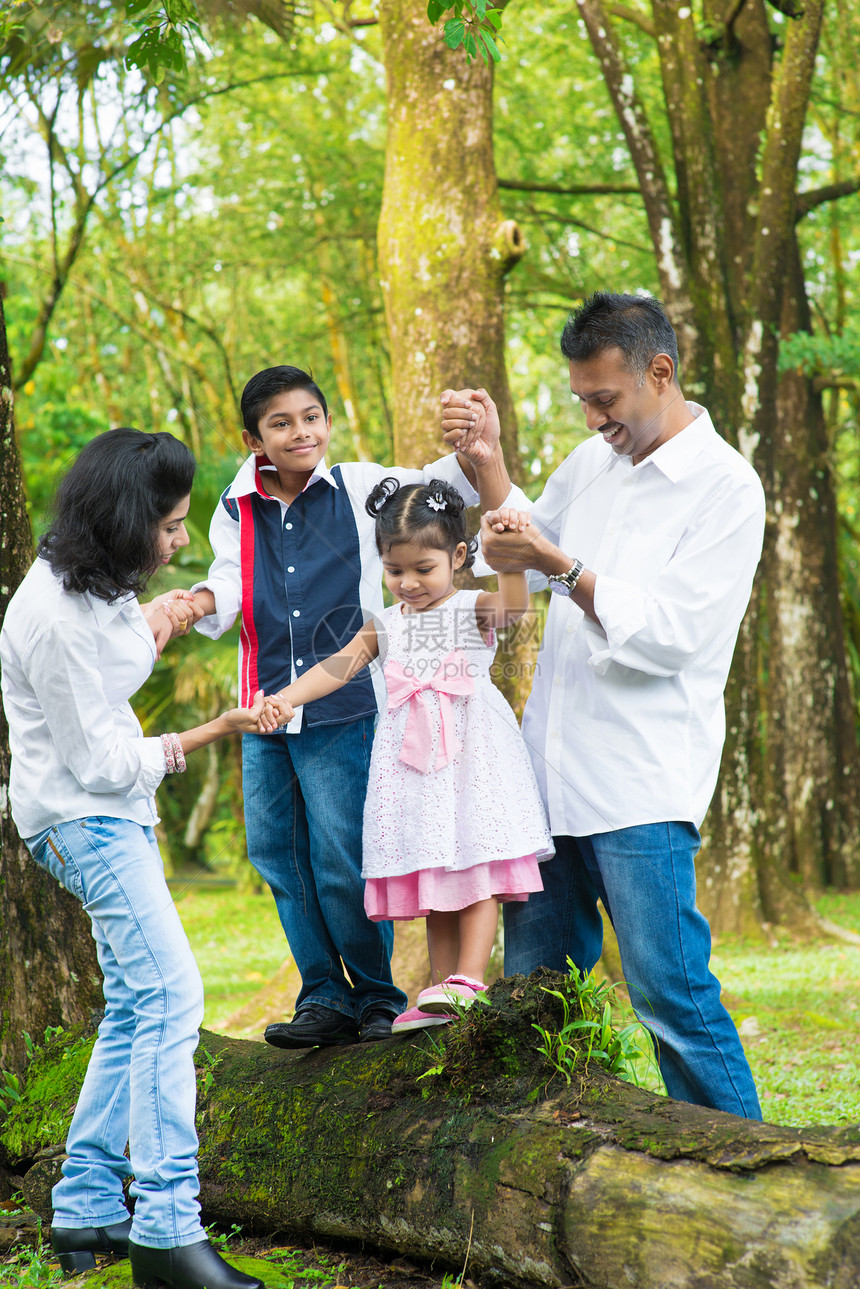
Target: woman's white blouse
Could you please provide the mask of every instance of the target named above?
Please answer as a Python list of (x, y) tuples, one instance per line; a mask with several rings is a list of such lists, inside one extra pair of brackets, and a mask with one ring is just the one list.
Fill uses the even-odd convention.
[(37, 558), (10, 602), (0, 634), (3, 702), (9, 726), (12, 757), (10, 792), (12, 815), (21, 837), (27, 838), (55, 824), (89, 816), (117, 817), (152, 826), (158, 819), (153, 796), (166, 771), (160, 737), (145, 738), (128, 700), (150, 675), (156, 658), (154, 638), (135, 596), (110, 604), (91, 595), (66, 592), (46, 561)]

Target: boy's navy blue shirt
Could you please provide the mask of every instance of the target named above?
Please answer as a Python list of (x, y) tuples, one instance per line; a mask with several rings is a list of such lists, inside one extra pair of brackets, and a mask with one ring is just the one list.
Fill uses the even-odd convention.
[[(384, 467), (372, 462), (345, 463), (330, 468), (320, 461), (302, 493), (289, 505), (269, 495), (261, 485), (260, 472), (274, 469), (265, 457), (250, 456), (222, 496), (209, 528), (214, 557), (207, 580), (193, 589), (209, 588), (215, 596), (216, 612), (197, 623), (197, 630), (216, 639), (241, 615), (239, 654), (239, 703), (249, 706), (257, 689), (274, 693), (344, 646), (368, 618), (382, 611), (382, 566), (375, 540), (375, 522), (363, 509), (369, 492), (383, 477), (394, 476), (401, 484), (426, 483), (437, 477), (454, 485), (470, 506), (480, 500), (452, 453), (420, 470)], [(303, 715), (307, 725), (327, 725), (374, 714), (385, 693), (380, 670), (366, 668), (339, 691), (299, 708), (287, 732), (299, 732)]]

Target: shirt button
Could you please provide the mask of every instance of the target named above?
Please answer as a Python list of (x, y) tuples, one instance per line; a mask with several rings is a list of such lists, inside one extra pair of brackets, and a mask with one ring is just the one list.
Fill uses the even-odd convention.
[(291, 530), (293, 526), (291, 522), (287, 522), (285, 525), (285, 529), (290, 530)]
[(296, 666), (299, 667), (303, 666), (303, 659), (300, 658), (295, 660)]
[(287, 572), (291, 574), (295, 572), (295, 570), (294, 566), (288, 566), (287, 571)]
[(298, 610), (294, 610), (293, 612), (293, 616), (296, 617), (300, 616), (300, 611)]

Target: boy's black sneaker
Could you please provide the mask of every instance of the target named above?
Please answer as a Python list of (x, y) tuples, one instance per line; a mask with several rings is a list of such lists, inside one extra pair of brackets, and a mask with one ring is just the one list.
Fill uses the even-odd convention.
[(389, 1010), (378, 1008), (372, 1008), (362, 1015), (360, 1023), (360, 1034), (359, 1041), (363, 1043), (381, 1041), (392, 1037), (392, 1023), (395, 1017)]
[(292, 1021), (272, 1024), (267, 1027), (264, 1034), (265, 1041), (276, 1047), (290, 1049), (324, 1046), (349, 1045), (357, 1042), (359, 1038), (359, 1027), (355, 1020), (335, 1010), (321, 1005), (309, 1004), (298, 1011)]

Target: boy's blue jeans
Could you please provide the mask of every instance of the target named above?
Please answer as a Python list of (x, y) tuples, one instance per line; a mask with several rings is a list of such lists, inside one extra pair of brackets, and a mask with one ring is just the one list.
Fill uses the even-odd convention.
[(720, 1001), (720, 984), (708, 968), (711, 946), (709, 924), (696, 907), (695, 857), (700, 845), (699, 833), (691, 823), (670, 822), (637, 826), (584, 837), (555, 836), (556, 856), (540, 866), (544, 889), (522, 904), (505, 903), (505, 974), (528, 973), (541, 966), (566, 972), (568, 955), (581, 972), (590, 972), (602, 953), (603, 927), (597, 901), (601, 899), (617, 933), (624, 976), (635, 1012), (654, 1035), (660, 1066), (670, 1097), (756, 1119), (762, 1118), (753, 1078), (733, 1022)]
[(25, 840), (35, 860), (79, 900), (89, 916), (104, 980), (105, 1010), (69, 1132), (62, 1180), (53, 1188), (54, 1227), (68, 1228), (110, 1225), (127, 1220), (122, 1183), (132, 1173), (130, 1193), (136, 1200), (131, 1239), (144, 1246), (169, 1247), (193, 1243), (205, 1237), (199, 1218), (194, 1054), (203, 1013), (203, 991), (199, 971), (164, 879), (162, 863), (152, 829), (123, 819), (91, 817), (63, 823)]
[(248, 853), (251, 862), (272, 890), (286, 938), (303, 983), (295, 1009), (311, 1004), (329, 1007), (359, 1021), (368, 1009), (382, 1007), (394, 1015), (404, 1011), (407, 996), (393, 984), (391, 972), (393, 929), (391, 922), (371, 922), (364, 911), (364, 883), (362, 877), (362, 822), (374, 728), (373, 717), (325, 726), (304, 726), (298, 734), (243, 735), (243, 790)]

